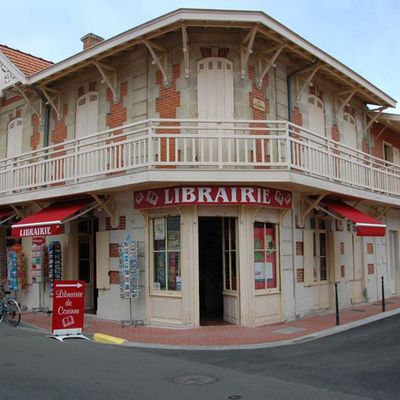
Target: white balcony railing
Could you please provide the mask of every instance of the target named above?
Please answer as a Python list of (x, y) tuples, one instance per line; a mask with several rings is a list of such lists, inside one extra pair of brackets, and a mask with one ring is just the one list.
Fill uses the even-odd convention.
[(5, 195), (39, 188), (73, 184), (112, 177), (121, 173), (134, 173), (145, 169), (168, 168), (174, 169), (235, 170), (241, 169), (252, 170), (264, 169), (293, 171), (357, 188), (400, 197), (400, 166), (385, 161), (321, 136), (285, 121), (223, 121), (175, 120), (154, 119), (135, 123), (96, 133), (83, 138), (68, 141), (14, 157), (0, 160), (0, 194)]

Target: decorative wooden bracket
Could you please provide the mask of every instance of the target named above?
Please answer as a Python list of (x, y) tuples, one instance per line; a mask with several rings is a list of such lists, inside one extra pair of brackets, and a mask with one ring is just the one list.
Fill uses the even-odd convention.
[[(338, 107), (334, 115), (334, 117), (335, 121), (336, 121), (338, 117), (344, 109), (346, 105), (349, 105), (349, 102), (354, 95), (356, 94), (357, 90), (358, 89), (355, 89), (348, 92), (341, 93), (336, 95), (335, 98), (335, 102), (338, 103)], [(345, 98), (341, 97), (343, 96), (347, 96)]]
[(93, 63), (96, 67), (101, 75), (102, 79), (101, 83), (106, 84), (112, 93), (113, 97), (113, 100), (114, 104), (118, 103), (119, 99), (119, 95), (117, 85), (117, 73), (116, 69), (98, 61), (94, 61)]
[(116, 204), (112, 196), (110, 196), (104, 200), (100, 198), (97, 194), (91, 193), (90, 194), (95, 200), (98, 205), (109, 217), (112, 228), (117, 228), (119, 225), (119, 215)]
[(255, 38), (257, 32), (257, 28), (255, 26), (246, 36), (244, 40), (242, 41), (241, 46), (240, 58), (241, 60), (241, 79), (244, 79), (246, 76), (246, 71), (249, 58), (252, 53), (253, 50), (252, 50)]
[(309, 74), (306, 78), (303, 84), (296, 94), (296, 105), (299, 102), (301, 94), (305, 89), (307, 87), (312, 86), (312, 81), (315, 76), (317, 73), (322, 67), (322, 65), (318, 65), (317, 63), (311, 70), (306, 70), (302, 72), (309, 72)]
[(388, 106), (382, 106), (377, 109), (373, 110), (370, 110), (370, 111), (366, 113), (366, 117), (371, 119), (370, 120), (366, 125), (365, 130), (367, 132), (368, 130), (372, 125), (378, 119), (380, 115), (387, 107)]
[[(19, 86), (15, 85), (13, 87), (24, 99), (24, 100), (30, 107), (33, 111), (38, 117), (39, 121), (39, 124), (42, 124), (41, 110), (36, 108), (28, 97), (27, 95)], [(42, 104), (40, 101), (40, 105)]]
[(374, 217), (375, 218), (379, 220), (380, 219), (384, 216), (386, 216), (387, 212), (393, 207), (389, 205), (386, 206), (379, 210), (378, 207), (372, 207), (372, 213)]
[(185, 24), (181, 26), (182, 36), (182, 41), (183, 49), (182, 47), (184, 58), (185, 74), (185, 78), (189, 78), (190, 74), (190, 69), (189, 52), (188, 41), (189, 43), (187, 31)]
[[(304, 195), (302, 196), (301, 207), (298, 224), (300, 225), (298, 226), (304, 227), (305, 223), (305, 219), (308, 214), (314, 209), (317, 207), (320, 202), (326, 195), (327, 194), (321, 194), (315, 199), (310, 199), (306, 196)], [(308, 204), (308, 208), (305, 203), (306, 201)]]
[(275, 61), (279, 56), (282, 51), (285, 47), (283, 45), (276, 48), (272, 49), (272, 51), (267, 53), (269, 57), (270, 53), (274, 52), (270, 59), (268, 60), (257, 81), (257, 88), (261, 88), (263, 80), (265, 76), (269, 71), (272, 67), (276, 67)]
[[(61, 109), (61, 101), (60, 92), (53, 89), (47, 88), (44, 86), (40, 86), (40, 88), (47, 101), (46, 104), (51, 106), (55, 112), (58, 120), (60, 120), (62, 116)], [(50, 95), (51, 92), (54, 96), (52, 98)]]
[[(153, 59), (152, 64), (157, 66), (161, 73), (163, 77), (163, 82), (164, 86), (168, 86), (170, 82), (169, 81), (167, 73), (168, 64), (168, 60), (167, 51), (163, 48), (160, 46), (153, 43), (148, 40), (143, 40), (143, 42), (148, 49)], [(157, 55), (156, 50), (160, 51), (162, 53), (159, 55)]]
[(19, 217), (18, 218), (18, 219), (22, 219), (24, 217), (22, 213), (23, 212), (25, 208), (18, 208), (18, 207), (14, 205), (10, 205), (10, 207), (14, 210), (15, 214), (14, 214), (10, 217), (9, 217), (5, 220), (1, 221), (1, 223), (3, 223), (12, 218), (15, 216)]

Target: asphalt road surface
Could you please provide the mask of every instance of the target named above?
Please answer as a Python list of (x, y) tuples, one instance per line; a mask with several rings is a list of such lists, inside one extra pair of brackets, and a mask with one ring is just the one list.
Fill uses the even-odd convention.
[(287, 346), (266, 349), (231, 351), (184, 351), (150, 350), (127, 347), (102, 345), (82, 340), (70, 340), (63, 343), (45, 337), (45, 333), (26, 327), (10, 328), (4, 323), (0, 325), (0, 400), (27, 399), (31, 400), (98, 399), (139, 400), (171, 399), (244, 400), (257, 399), (323, 400), (400, 399), (400, 316), (394, 316), (369, 325), (319, 340)]

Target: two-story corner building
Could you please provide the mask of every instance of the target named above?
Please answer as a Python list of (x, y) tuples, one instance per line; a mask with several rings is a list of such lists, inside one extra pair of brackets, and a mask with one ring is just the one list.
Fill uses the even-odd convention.
[[(294, 318), (334, 307), (334, 282), (338, 283), (340, 306), (379, 300), (383, 276), (387, 296), (399, 293), (400, 165), (399, 117), (381, 112), (396, 105), (393, 99), (352, 70), (262, 12), (179, 9), (106, 40), (90, 33), (83, 38), (84, 50), (54, 65), (4, 46), (0, 47), (2, 101), (0, 111), (0, 204), (2, 273), (17, 290), (21, 301), (31, 307), (51, 307), (51, 282), (54, 277), (86, 280), (86, 308), (101, 317), (111, 319), (141, 318), (149, 325), (192, 327), (221, 320), (246, 326), (256, 326)], [(132, 262), (131, 241), (137, 243), (133, 256), (140, 272), (140, 294), (128, 301), (131, 281), (122, 268)]]

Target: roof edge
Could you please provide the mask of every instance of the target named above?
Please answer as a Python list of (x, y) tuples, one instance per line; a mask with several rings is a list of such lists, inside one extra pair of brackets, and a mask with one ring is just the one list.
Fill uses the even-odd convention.
[(79, 62), (87, 60), (101, 53), (127, 41), (136, 39), (151, 32), (165, 27), (169, 25), (187, 20), (225, 21), (254, 23), (263, 25), (275, 31), (303, 49), (309, 52), (374, 94), (390, 107), (395, 107), (397, 102), (390, 96), (348, 67), (336, 59), (314, 45), (299, 35), (265, 13), (261, 11), (224, 10), (206, 9), (201, 9), (181, 8), (146, 22), (102, 42), (93, 47), (78, 53), (47, 68), (27, 78), (27, 83), (32, 84), (37, 82)]

